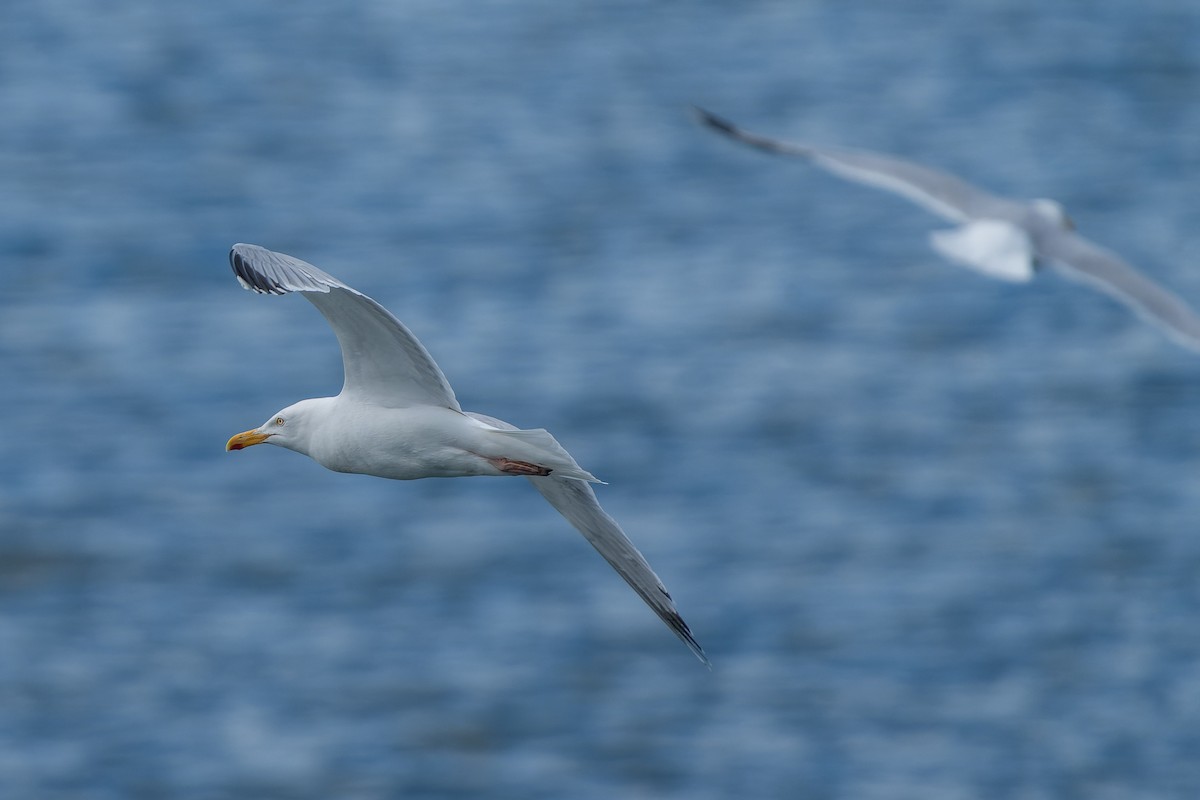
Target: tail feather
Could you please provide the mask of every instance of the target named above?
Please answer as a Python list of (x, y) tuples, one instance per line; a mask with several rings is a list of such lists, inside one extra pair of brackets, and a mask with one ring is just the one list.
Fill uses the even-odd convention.
[(588, 482), (603, 483), (599, 479), (578, 465), (574, 459), (546, 429), (521, 429), (507, 430), (498, 428), (497, 433), (517, 440), (535, 450), (537, 457), (531, 457), (529, 460), (551, 469), (553, 474), (559, 477), (571, 478)]
[(979, 219), (964, 224), (958, 228), (937, 230), (930, 233), (930, 242), (933, 248), (945, 258), (983, 273), (991, 277), (1012, 282), (1025, 282), (1031, 280), (1034, 274), (1033, 261), (1033, 247), (1029, 235), (1019, 227), (1007, 221), (990, 219)]
[(475, 412), (464, 412), (468, 416), (485, 425), (498, 435), (510, 439), (513, 449), (508, 457), (515, 457), (546, 467), (557, 477), (569, 478), (588, 482), (603, 483), (588, 471), (584, 470), (546, 429), (519, 429), (499, 419)]

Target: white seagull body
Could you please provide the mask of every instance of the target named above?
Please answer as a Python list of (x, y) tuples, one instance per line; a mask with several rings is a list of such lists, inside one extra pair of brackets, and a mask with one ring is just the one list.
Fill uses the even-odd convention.
[(1000, 279), (1017, 282), (1030, 281), (1039, 265), (1050, 264), (1071, 279), (1084, 282), (1122, 302), (1185, 347), (1200, 351), (1200, 317), (1181, 299), (1147, 278), (1115, 254), (1076, 234), (1073, 223), (1056, 201), (1041, 199), (1024, 202), (995, 196), (948, 174), (890, 156), (863, 150), (814, 146), (805, 143), (782, 141), (751, 133), (698, 107), (697, 114), (702, 123), (729, 137), (768, 152), (801, 157), (841, 177), (900, 195), (960, 227), (930, 233), (931, 246), (947, 259)]
[(243, 288), (266, 294), (302, 293), (323, 315), (334, 330), (342, 350), (345, 377), (343, 389), (338, 396), (303, 400), (278, 412), (258, 428), (235, 435), (226, 445), (231, 451), (266, 442), (297, 451), (331, 470), (405, 480), (429, 477), (524, 476), (579, 531), (705, 665), (710, 664), (660, 580), (616, 522), (601, 508), (588, 482), (596, 482), (545, 429), (521, 430), (501, 420), (461, 409), (446, 378), (424, 347), (396, 317), (370, 298), (306, 262), (255, 245), (236, 244), (229, 255), (233, 269)]

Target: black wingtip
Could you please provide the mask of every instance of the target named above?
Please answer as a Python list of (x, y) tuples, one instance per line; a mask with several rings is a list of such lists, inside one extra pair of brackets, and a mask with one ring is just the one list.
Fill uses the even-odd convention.
[(669, 626), (706, 668), (711, 671), (712, 665), (704, 650), (695, 638), (687, 624), (679, 614), (675, 612), (667, 621)]
[(238, 249), (250, 247), (249, 245), (237, 244), (231, 248), (229, 255), (230, 264), (235, 274), (243, 286), (257, 293), (281, 295), (286, 293), (286, 289), (280, 284), (253, 268), (247, 259)]
[(707, 670), (711, 672), (714, 667), (703, 649), (695, 639), (689, 635), (685, 640), (692, 652)]
[(735, 135), (739, 133), (739, 129), (730, 122), (698, 106), (692, 105), (693, 113), (700, 122), (726, 134)]

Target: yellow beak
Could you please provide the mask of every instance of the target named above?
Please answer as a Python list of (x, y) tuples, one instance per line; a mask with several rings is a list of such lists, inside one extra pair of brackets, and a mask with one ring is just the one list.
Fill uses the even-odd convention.
[(250, 430), (237, 434), (228, 440), (226, 447), (227, 451), (239, 450), (248, 447), (259, 444), (265, 441), (269, 438), (270, 434), (261, 433), (255, 430)]

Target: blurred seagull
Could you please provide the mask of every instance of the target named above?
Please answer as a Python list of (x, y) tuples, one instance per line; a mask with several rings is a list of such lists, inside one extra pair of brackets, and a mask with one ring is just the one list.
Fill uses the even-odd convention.
[(1088, 284), (1122, 302), (1183, 346), (1200, 351), (1200, 317), (1178, 297), (1142, 275), (1118, 256), (1074, 233), (1074, 225), (1059, 203), (1044, 198), (1025, 202), (998, 197), (968, 184), (954, 176), (907, 161), (868, 151), (818, 146), (772, 139), (751, 133), (701, 108), (694, 109), (701, 122), (729, 137), (768, 152), (804, 158), (841, 177), (895, 193), (952, 222), (959, 223), (957, 228), (933, 231), (930, 235), (931, 246), (947, 259), (999, 279), (1015, 282), (1028, 282), (1043, 264), (1051, 264), (1066, 276)]
[(267, 442), (299, 452), (331, 470), (403, 480), (431, 477), (524, 476), (593, 546), (704, 664), (710, 663), (659, 579), (616, 522), (601, 508), (589, 483), (599, 481), (579, 466), (546, 429), (524, 430), (486, 415), (462, 411), (447, 380), (428, 352), (404, 325), (377, 302), (304, 261), (254, 245), (235, 244), (229, 258), (242, 287), (263, 294), (302, 293), (329, 322), (340, 344), (344, 368), (344, 386), (338, 396), (302, 400), (276, 413), (261, 426), (233, 436), (227, 443), (227, 452)]

